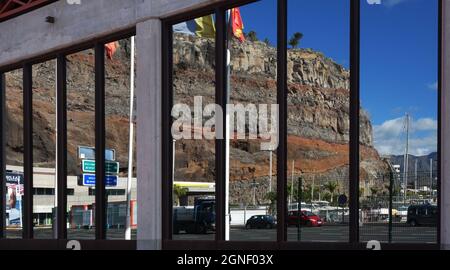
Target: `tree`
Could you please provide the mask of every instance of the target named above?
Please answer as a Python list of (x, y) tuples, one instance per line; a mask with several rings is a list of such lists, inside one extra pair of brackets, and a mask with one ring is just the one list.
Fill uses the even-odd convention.
[(299, 32), (296, 32), (291, 38), (289, 42), (289, 45), (293, 48), (297, 48), (299, 44), (301, 39), (303, 38), (303, 34)]
[(376, 197), (379, 191), (379, 188), (375, 186), (374, 186), (370, 188), (372, 196), (375, 197)]
[(270, 46), (270, 40), (267, 38), (265, 38), (263, 42), (267, 45)]
[(180, 198), (187, 195), (188, 189), (186, 187), (182, 187), (177, 185), (174, 185), (173, 190), (174, 196), (175, 194), (176, 205), (179, 206), (180, 206)]
[(251, 41), (253, 42), (258, 41), (257, 34), (255, 31), (251, 31), (247, 34), (247, 38)]
[(331, 203), (333, 203), (333, 200), (335, 196), (335, 194), (339, 186), (338, 182), (336, 181), (330, 181), (324, 185), (324, 187), (329, 193), (331, 197)]
[(275, 213), (277, 197), (277, 193), (272, 191), (270, 192), (269, 192), (265, 195), (265, 199), (269, 201), (270, 201), (269, 212), (270, 213), (272, 214)]

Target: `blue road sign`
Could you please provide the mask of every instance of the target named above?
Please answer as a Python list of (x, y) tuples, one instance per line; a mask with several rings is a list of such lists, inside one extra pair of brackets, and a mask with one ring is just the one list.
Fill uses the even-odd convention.
[[(95, 186), (96, 182), (96, 179), (95, 174), (83, 174), (83, 186)], [(118, 178), (116, 175), (106, 175), (105, 178), (105, 186), (112, 187), (117, 186)]]

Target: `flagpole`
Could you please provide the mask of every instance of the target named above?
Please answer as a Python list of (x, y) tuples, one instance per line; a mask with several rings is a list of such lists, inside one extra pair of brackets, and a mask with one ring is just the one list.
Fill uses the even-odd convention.
[[(230, 118), (229, 109), (225, 108), (226, 113), (225, 126), (225, 241), (230, 241), (230, 218), (229, 199), (230, 193), (229, 195), (230, 159)], [(230, 104), (231, 89), (230, 76), (231, 72), (230, 68), (231, 58), (231, 53), (229, 47), (230, 37), (231, 35), (229, 33), (231, 25), (230, 24), (227, 33), (226, 45), (227, 49), (227, 55), (226, 62), (227, 76), (226, 80), (227, 80), (226, 90), (227, 102), (225, 103)], [(227, 12), (227, 22), (231, 19), (230, 9)]]
[(134, 104), (134, 92), (135, 76), (134, 72), (135, 60), (135, 38), (133, 35), (131, 38), (131, 54), (130, 59), (131, 57), (130, 72), (130, 101), (129, 124), (129, 143), (128, 166), (127, 191), (127, 198), (126, 196), (127, 204), (126, 226), (125, 235), (125, 240), (131, 240), (131, 191), (132, 187), (133, 165), (133, 152), (134, 130), (133, 118)]
[[(230, 162), (230, 117), (229, 112), (226, 108), (226, 116), (225, 143), (226, 147), (225, 152), (225, 161), (226, 159), (225, 168), (225, 240), (228, 241), (230, 240), (230, 223), (229, 200), (229, 190)], [(227, 105), (230, 101), (230, 67), (231, 55), (229, 49), (227, 45)]]

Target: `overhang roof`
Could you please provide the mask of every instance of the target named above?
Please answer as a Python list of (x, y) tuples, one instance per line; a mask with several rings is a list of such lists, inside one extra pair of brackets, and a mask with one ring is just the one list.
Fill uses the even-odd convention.
[(50, 3), (58, 0), (0, 0), (0, 22), (7, 20), (40, 7)]

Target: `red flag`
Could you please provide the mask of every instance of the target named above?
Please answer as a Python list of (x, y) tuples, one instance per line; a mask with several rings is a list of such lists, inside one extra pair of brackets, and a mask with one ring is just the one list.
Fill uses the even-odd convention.
[(119, 43), (116, 41), (117, 42), (113, 42), (106, 44), (105, 45), (105, 46), (107, 57), (111, 60), (113, 56), (119, 47)]
[(243, 32), (244, 26), (242, 18), (240, 12), (239, 8), (232, 8), (231, 11), (231, 23), (233, 35), (242, 42), (246, 41), (245, 40), (245, 37)]

